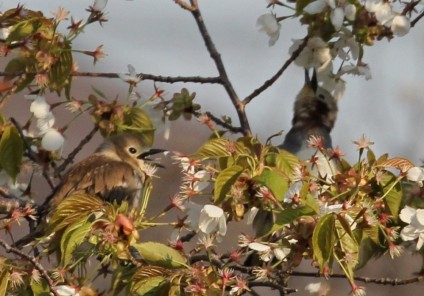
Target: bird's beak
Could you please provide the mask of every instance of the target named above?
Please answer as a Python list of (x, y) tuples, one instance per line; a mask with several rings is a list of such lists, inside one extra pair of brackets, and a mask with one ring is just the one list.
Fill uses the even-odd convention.
[(147, 157), (151, 155), (153, 155), (161, 153), (167, 152), (167, 150), (161, 149), (151, 149), (145, 152), (144, 152), (137, 156), (138, 159), (146, 160), (150, 160)]
[[(160, 149), (151, 149), (147, 151), (140, 154), (137, 158), (140, 159), (147, 161), (152, 161), (152, 159), (149, 159), (148, 156), (157, 154), (162, 153), (168, 152), (168, 150)], [(161, 168), (164, 168), (164, 166), (158, 163), (154, 162), (151, 163)]]

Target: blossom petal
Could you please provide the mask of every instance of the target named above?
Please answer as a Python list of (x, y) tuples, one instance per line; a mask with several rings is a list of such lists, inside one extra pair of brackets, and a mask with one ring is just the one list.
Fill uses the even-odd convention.
[(417, 209), (416, 212), (416, 219), (417, 221), (420, 225), (421, 226), (423, 231), (424, 231), (424, 209)]
[(393, 18), (395, 16), (392, 10), (392, 8), (390, 4), (389, 3), (385, 3), (381, 5), (375, 13), (375, 15), (380, 24), (385, 25), (389, 24), (389, 23)]
[(309, 14), (315, 14), (320, 13), (324, 10), (327, 5), (326, 1), (324, 0), (317, 0), (310, 3), (306, 6), (305, 6), (303, 10)]
[(405, 206), (401, 211), (399, 215), (400, 219), (404, 222), (410, 224), (412, 220), (412, 218), (416, 213), (416, 209), (413, 208), (408, 206)]
[(411, 225), (407, 225), (407, 226), (403, 228), (400, 234), (400, 238), (401, 236), (402, 240), (407, 241), (413, 240), (417, 238), (419, 234), (417, 232), (416, 234), (416, 229), (412, 226)]
[(54, 129), (49, 129), (44, 135), (41, 142), (41, 146), (45, 149), (49, 151), (53, 151), (58, 150), (63, 147), (64, 142), (64, 138), (61, 133)]
[(380, 7), (383, 3), (383, 1), (381, 0), (366, 0), (365, 3), (365, 9), (370, 12), (374, 12), (378, 11)]
[(108, 0), (95, 0), (94, 4), (93, 5), (93, 10), (99, 12), (101, 12), (106, 7)]
[(43, 96), (39, 96), (31, 103), (30, 108), (30, 112), (32, 112), (36, 118), (43, 118), (47, 116), (50, 111), (50, 105), (46, 102), (44, 97)]
[(420, 233), (420, 235), (418, 237), (418, 241), (416, 247), (416, 249), (417, 251), (421, 249), (424, 243), (424, 233)]
[(394, 17), (391, 25), (391, 29), (394, 35), (401, 37), (407, 34), (410, 30), (410, 25), (411, 27), (410, 21), (406, 16), (400, 15), (398, 15)]
[(332, 24), (333, 24), (334, 27), (338, 32), (341, 28), (343, 23), (344, 17), (344, 12), (342, 7), (338, 7), (331, 11), (331, 16), (330, 16)]
[(253, 242), (251, 243), (249, 243), (248, 247), (253, 250), (259, 252), (266, 252), (270, 250), (271, 249), (268, 245), (260, 244), (262, 243)]
[(346, 4), (344, 8), (344, 14), (346, 18), (350, 21), (354, 21), (356, 16), (356, 6), (352, 4)]

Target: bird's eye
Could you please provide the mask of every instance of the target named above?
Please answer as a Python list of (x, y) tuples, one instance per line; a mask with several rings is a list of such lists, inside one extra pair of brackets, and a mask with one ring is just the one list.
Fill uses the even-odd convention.
[(131, 147), (127, 150), (132, 154), (136, 154), (137, 153), (137, 149), (133, 147)]
[(318, 96), (321, 100), (325, 100), (325, 96), (323, 94), (319, 94)]

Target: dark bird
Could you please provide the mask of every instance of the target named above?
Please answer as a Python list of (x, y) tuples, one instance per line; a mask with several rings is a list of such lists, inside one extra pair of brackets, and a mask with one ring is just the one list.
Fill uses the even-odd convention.
[(287, 134), (283, 143), (279, 148), (284, 149), (296, 155), (299, 159), (304, 160), (309, 159), (316, 152), (316, 148), (309, 147), (307, 141), (312, 136), (321, 137), (323, 141), (323, 148), (327, 149), (332, 147), (332, 142), (330, 134), (336, 120), (338, 108), (336, 99), (326, 90), (318, 85), (316, 71), (314, 70), (311, 80), (308, 71), (305, 68), (305, 84), (297, 96), (294, 105), (294, 115), (292, 121), (292, 127)]

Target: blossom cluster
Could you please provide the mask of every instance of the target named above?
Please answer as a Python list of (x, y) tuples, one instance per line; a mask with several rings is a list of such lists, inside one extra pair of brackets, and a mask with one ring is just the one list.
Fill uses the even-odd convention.
[[(323, 82), (325, 88), (334, 94), (335, 98), (342, 98), (346, 86), (342, 75), (349, 74), (363, 76), (367, 80), (371, 78), (371, 72), (369, 67), (363, 60), (364, 46), (370, 44), (375, 40), (383, 37), (392, 38), (405, 36), (411, 28), (411, 22), (407, 14), (411, 15), (410, 7), (407, 2), (396, 6), (394, 2), (379, 0), (369, 0), (353, 2), (342, 0), (315, 0), (306, 3), (297, 1), (293, 8), (297, 13), (291, 15), (278, 17), (274, 10), (278, 7), (290, 7), (290, 3), (284, 5), (279, 1), (268, 1), (273, 10), (269, 13), (259, 16), (257, 23), (261, 31), (266, 33), (269, 37), (269, 46), (274, 45), (280, 36), (280, 31), (285, 29), (280, 23), (285, 19), (297, 17), (301, 17), (301, 23), (309, 26), (308, 31), (309, 39), (305, 47), (295, 61), (296, 65), (306, 68), (313, 68), (317, 69), (319, 80)], [(304, 41), (295, 39), (288, 53), (293, 54)], [(334, 64), (338, 59), (341, 65), (337, 67)], [(335, 73), (333, 69), (338, 69)]]

